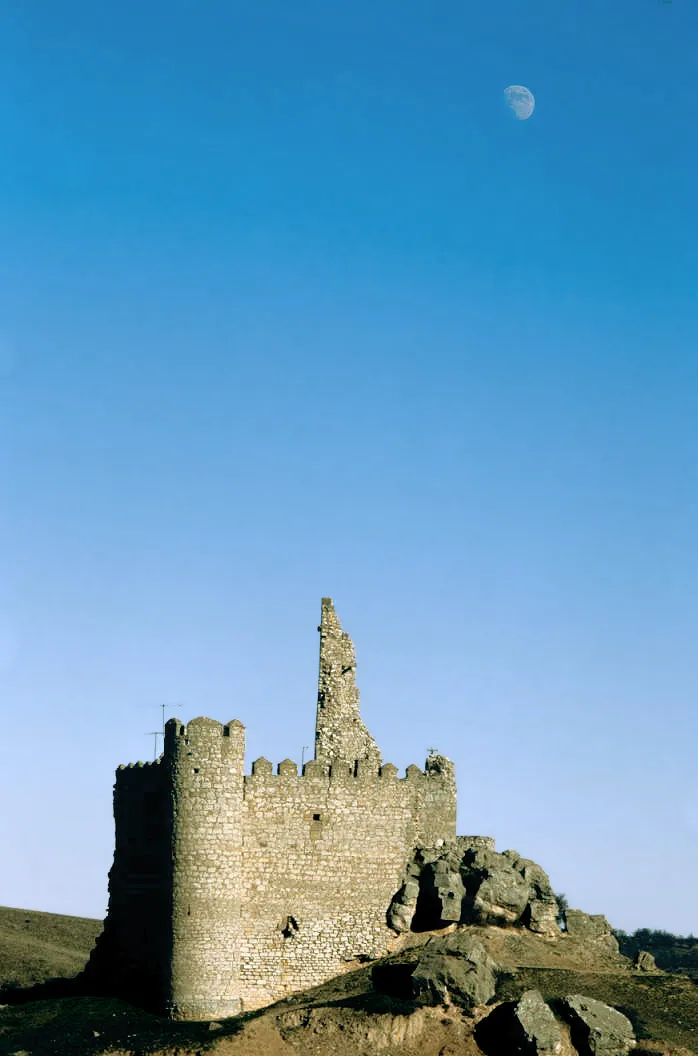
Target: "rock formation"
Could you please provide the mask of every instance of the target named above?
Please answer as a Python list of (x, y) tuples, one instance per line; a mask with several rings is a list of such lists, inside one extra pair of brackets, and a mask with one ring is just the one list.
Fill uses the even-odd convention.
[(466, 932), (455, 932), (449, 936), (431, 938), (419, 956), (418, 964), (412, 975), (412, 995), (418, 1004), (435, 1005), (442, 1004), (447, 1006), (455, 1003), (466, 1010), (487, 1003), (495, 995), (498, 966), (487, 953), (482, 943)]
[(563, 1019), (569, 1026), (564, 1028), (538, 990), (528, 990), (517, 1001), (503, 1002), (477, 1024), (475, 1035), (479, 1046), (487, 1056), (514, 1056), (521, 1053), (530, 1056), (561, 1056), (562, 1052), (581, 1056), (626, 1056), (636, 1044), (632, 1025), (625, 1015), (600, 1001), (579, 994), (569, 995), (558, 1003)]
[[(418, 850), (406, 870), (404, 883), (395, 896), (388, 911), (388, 923), (397, 933), (411, 930), (431, 930), (452, 923), (504, 925), (523, 924), (536, 933), (553, 936), (561, 934), (557, 920), (559, 908), (548, 877), (541, 867), (513, 851), (495, 852), (494, 841), (480, 837), (458, 837), (455, 842), (439, 848)], [(582, 914), (574, 918), (573, 927), (582, 928), (584, 919), (596, 942), (611, 934), (609, 928)]]
[(575, 993), (565, 998), (563, 1004), (564, 1011), (572, 1027), (572, 1040), (580, 1056), (626, 1056), (636, 1044), (632, 1025), (625, 1015), (599, 1001)]
[(554, 1014), (538, 990), (528, 990), (516, 1001), (510, 1001), (499, 1005), (479, 1023), (476, 1032), (478, 1043), (487, 1056), (501, 1056), (505, 1054), (527, 1054), (531, 1056), (559, 1056), (563, 1050), (563, 1036), (562, 1029)]
[(646, 950), (639, 950), (634, 960), (634, 963), (637, 968), (642, 971), (658, 971), (658, 969), (654, 955)]
[(531, 990), (524, 993), (513, 1009), (513, 1024), (514, 1042), (521, 1051), (535, 1053), (535, 1056), (556, 1056), (562, 1051), (562, 1031), (553, 1013), (538, 990)]
[(605, 916), (601, 915), (589, 915), (580, 910), (568, 909), (565, 913), (566, 930), (569, 935), (576, 938), (580, 938), (587, 942), (614, 954), (619, 953), (619, 945)]

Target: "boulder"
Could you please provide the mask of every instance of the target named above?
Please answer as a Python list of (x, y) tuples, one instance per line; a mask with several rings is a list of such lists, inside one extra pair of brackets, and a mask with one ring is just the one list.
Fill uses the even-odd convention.
[(639, 950), (634, 961), (635, 965), (639, 970), (646, 971), (658, 971), (658, 969), (655, 958), (650, 952), (643, 950)]
[(537, 990), (531, 990), (524, 993), (518, 1001), (510, 1001), (499, 1004), (475, 1026), (474, 1036), (480, 1050), (488, 1056), (513, 1056), (517, 1054), (524, 1056), (560, 1056), (563, 1052), (570, 1052), (569, 1047), (563, 1049), (564, 1043), (562, 1030), (553, 1013)]
[(563, 1039), (561, 1029), (550, 1008), (545, 1002), (540, 992), (536, 990), (530, 990), (525, 992), (515, 1006), (513, 1011), (514, 1025), (514, 1038), (518, 1032), (520, 1038), (519, 1051), (529, 1053), (533, 1056), (557, 1056), (562, 1050)]
[(388, 926), (399, 933), (409, 931), (415, 914), (420, 887), (419, 880), (410, 875), (398, 893), (393, 900), (388, 910), (387, 919)]
[(408, 932), (410, 930), (416, 906), (416, 901), (414, 907), (395, 901), (390, 906), (387, 916), (387, 921), (388, 927), (398, 933)]
[(514, 867), (520, 872), (524, 879), (529, 884), (531, 900), (539, 900), (554, 903), (557, 908), (557, 901), (548, 876), (540, 865), (530, 860), (519, 858)]
[(434, 918), (434, 928), (445, 922), (459, 922), (462, 914), (462, 903), (466, 892), (460, 873), (460, 860), (453, 861), (451, 855), (436, 861), (426, 867), (422, 875), (422, 883), (423, 897), (430, 902)]
[(488, 955), (482, 943), (466, 932), (455, 932), (450, 935), (431, 939), (425, 946), (418, 959), (417, 966), (412, 976), (412, 995), (418, 1003), (426, 1005), (458, 1005), (466, 1009), (485, 1004), (495, 995), (497, 972), (497, 965)]
[(556, 900), (552, 902), (539, 899), (529, 902), (528, 913), (525, 922), (528, 928), (535, 933), (547, 936), (560, 936), (560, 928), (557, 920), (559, 911)]
[(457, 836), (455, 842), (458, 852), (462, 858), (466, 851), (478, 848), (482, 848), (496, 851), (495, 838), (482, 836)]
[(571, 1026), (571, 1035), (572, 1041), (581, 1056), (626, 1056), (636, 1044), (632, 1025), (625, 1015), (597, 1000), (576, 994), (567, 996), (562, 1003), (563, 1011)]
[(619, 953), (619, 944), (612, 932), (611, 927), (604, 915), (590, 915), (578, 910), (568, 909), (565, 913), (566, 930), (569, 936), (600, 945), (615, 954)]
[(466, 853), (464, 860), (466, 886), (470, 897), (466, 903), (472, 922), (480, 924), (509, 925), (519, 922), (529, 901), (530, 887), (507, 854), (501, 854), (485, 849), (476, 849)]

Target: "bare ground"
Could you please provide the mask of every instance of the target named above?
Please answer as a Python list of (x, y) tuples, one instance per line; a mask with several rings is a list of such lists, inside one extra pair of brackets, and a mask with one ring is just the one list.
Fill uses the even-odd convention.
[[(417, 1009), (410, 1003), (376, 992), (371, 983), (371, 965), (356, 966), (322, 986), (291, 996), (269, 1008), (215, 1024), (172, 1023), (116, 1000), (81, 997), (47, 998), (0, 1008), (0, 1056), (209, 1056), (376, 1056), (482, 1056), (473, 1034), (478, 1020), (492, 1011), (493, 1004), (471, 1017), (454, 1008)], [(698, 1056), (698, 986), (688, 978), (664, 973), (638, 973), (626, 959), (564, 937), (552, 941), (519, 929), (477, 928), (475, 932), (495, 959), (505, 967), (494, 1003), (518, 997), (526, 989), (537, 987), (550, 1002), (571, 992), (581, 992), (620, 1008), (633, 1022), (638, 1040), (635, 1056)], [(71, 974), (82, 968), (101, 923), (16, 910), (0, 910), (0, 978), (29, 985), (57, 975)], [(390, 961), (411, 961), (430, 934), (405, 936)], [(0, 1002), (14, 1000), (10, 992)]]

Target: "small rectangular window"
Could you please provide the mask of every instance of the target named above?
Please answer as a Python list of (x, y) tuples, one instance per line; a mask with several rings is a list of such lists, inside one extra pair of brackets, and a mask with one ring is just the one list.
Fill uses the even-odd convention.
[(318, 813), (314, 814), (313, 815), (313, 821), (315, 821), (317, 822), (321, 820), (321, 815)]

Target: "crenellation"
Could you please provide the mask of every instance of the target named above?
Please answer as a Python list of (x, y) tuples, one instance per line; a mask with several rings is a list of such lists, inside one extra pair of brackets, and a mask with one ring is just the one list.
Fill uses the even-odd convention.
[(256, 777), (264, 777), (273, 775), (273, 765), (270, 761), (263, 757), (261, 757), (252, 763), (251, 776)]
[(373, 760), (362, 760), (360, 759), (355, 761), (354, 772), (354, 776), (358, 779), (363, 781), (378, 777), (380, 769), (378, 763)]
[(260, 756), (245, 774), (245, 728), (237, 718), (224, 724), (201, 715), (185, 724), (174, 718), (166, 722), (163, 755), (153, 763), (118, 767), (114, 794), (116, 845), (106, 928), (91, 961), (92, 971), (110, 978), (114, 992), (184, 1019), (219, 1018), (262, 1006), (292, 992), (322, 982), (360, 958), (376, 957), (390, 950), (396, 933), (387, 926), (387, 911), (416, 849), (455, 840), (455, 775), (450, 761), (432, 752), (423, 770), (412, 763), (400, 779), (396, 765), (385, 762), (359, 714), (354, 645), (341, 627), (330, 598), (322, 601), (320, 664), (315, 758), (299, 766), (288, 757), (276, 765)]
[(337, 761), (332, 763), (329, 769), (329, 776), (331, 781), (347, 781), (353, 779), (354, 775), (354, 768), (347, 762)]

